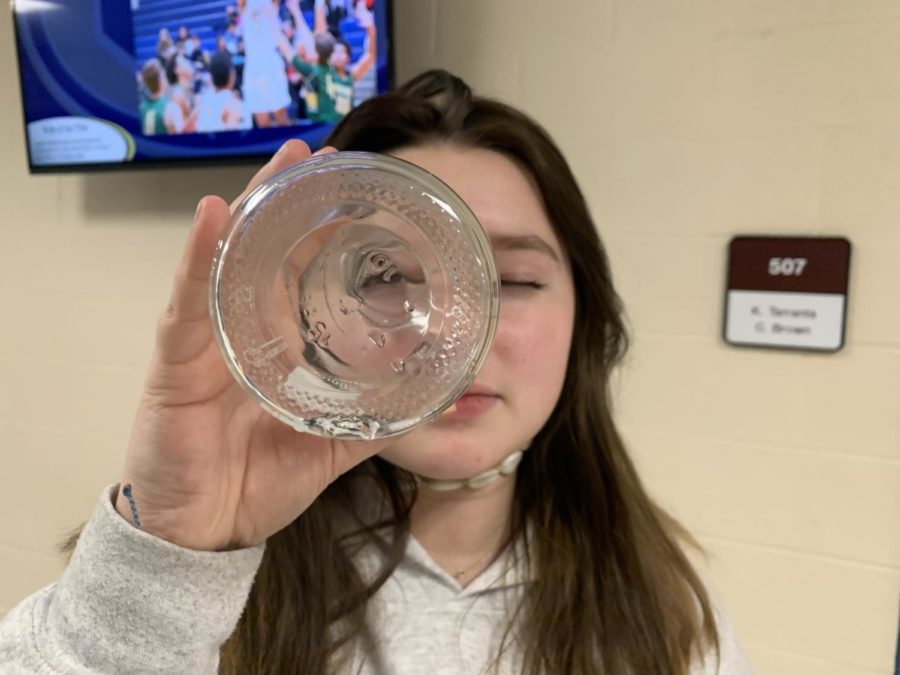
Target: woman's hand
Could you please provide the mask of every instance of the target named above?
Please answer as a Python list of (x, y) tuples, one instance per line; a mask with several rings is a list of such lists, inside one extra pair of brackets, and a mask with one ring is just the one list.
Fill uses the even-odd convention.
[[(169, 305), (159, 319), (155, 349), (134, 424), (121, 482), (131, 484), (143, 530), (181, 546), (201, 550), (219, 550), (256, 545), (295, 520), (335, 478), (380, 450), (387, 442), (343, 441), (302, 434), (273, 418), (254, 403), (230, 374), (214, 340), (208, 309), (208, 286), (212, 258), (220, 236), (230, 217), (229, 206), (219, 197), (202, 198), (176, 275)], [(309, 149), (303, 142), (290, 140), (257, 174), (235, 203), (272, 175), (311, 156)], [(119, 494), (116, 509), (130, 522), (130, 508), (125, 498)]]

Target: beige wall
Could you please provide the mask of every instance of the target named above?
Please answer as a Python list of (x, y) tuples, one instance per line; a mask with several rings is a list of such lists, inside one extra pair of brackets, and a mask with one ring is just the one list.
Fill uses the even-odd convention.
[[(580, 177), (610, 251), (619, 287), (630, 312), (636, 341), (619, 387), (622, 425), (652, 492), (694, 531), (711, 552), (709, 575), (729, 608), (759, 674), (780, 675), (885, 675), (891, 672), (900, 584), (900, 310), (900, 4), (894, 0), (607, 0), (551, 3), (534, 0), (397, 0), (400, 80), (432, 64), (455, 70), (482, 91), (517, 103), (544, 123), (560, 142)], [(5, 157), (0, 173), (5, 221), (0, 265), (0, 614), (61, 571), (53, 546), (65, 532), (87, 517), (102, 486), (116, 480), (158, 313), (196, 200), (207, 192), (235, 193), (250, 169), (189, 170), (90, 176), (29, 177), (26, 172), (9, 17), (0, 19), (0, 91), (8, 92), (0, 126)], [(726, 241), (735, 233), (844, 234), (854, 243), (847, 348), (831, 356), (733, 349), (719, 340)]]

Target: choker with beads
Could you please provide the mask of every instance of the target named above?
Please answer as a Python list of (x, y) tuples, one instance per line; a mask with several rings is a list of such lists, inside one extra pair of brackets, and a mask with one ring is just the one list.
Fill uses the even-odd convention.
[(447, 480), (433, 479), (417, 475), (416, 478), (420, 485), (436, 491), (451, 491), (463, 489), (470, 489), (475, 490), (483, 488), (497, 481), (500, 477), (513, 474), (516, 470), (523, 456), (525, 448), (512, 453), (494, 467), (472, 477), (464, 479)]

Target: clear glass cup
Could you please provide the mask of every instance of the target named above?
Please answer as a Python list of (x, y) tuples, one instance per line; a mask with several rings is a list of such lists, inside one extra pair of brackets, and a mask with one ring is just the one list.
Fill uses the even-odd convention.
[(211, 275), (210, 305), (216, 340), (234, 377), (266, 411), (300, 431), (333, 437), (370, 439), (395, 435), (435, 418), (461, 396), (473, 381), (490, 348), (499, 312), (499, 284), (489, 239), (471, 210), (445, 183), (411, 163), (374, 153), (341, 152), (309, 159), (271, 178), (251, 193), (236, 210), (217, 250)]

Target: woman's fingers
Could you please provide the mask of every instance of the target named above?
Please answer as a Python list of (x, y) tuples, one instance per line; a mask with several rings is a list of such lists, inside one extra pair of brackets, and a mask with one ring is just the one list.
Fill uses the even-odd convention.
[[(191, 230), (178, 267), (168, 307), (160, 321), (158, 341), (162, 359), (169, 363), (180, 363), (191, 359), (207, 348), (212, 338), (208, 305), (209, 277), (213, 258), (219, 241), (236, 206), (258, 186), (279, 172), (310, 157), (309, 147), (303, 141), (289, 140), (281, 148), (253, 177), (244, 192), (229, 206), (219, 197), (206, 197), (200, 201)], [(325, 147), (316, 153), (317, 155), (335, 152), (333, 147)]]
[(158, 340), (161, 358), (167, 363), (177, 363), (189, 360), (205, 349), (211, 338), (208, 305), (209, 277), (213, 258), (221, 235), (231, 216), (227, 204), (219, 197), (210, 196), (202, 199), (199, 203), (194, 222), (177, 269), (168, 307), (160, 321)]
[(237, 206), (254, 190), (261, 184), (279, 172), (310, 157), (311, 153), (309, 147), (305, 142), (295, 139), (291, 139), (284, 143), (281, 147), (265, 165), (257, 171), (241, 194), (233, 200), (230, 206), (232, 213), (236, 210)]
[(276, 174), (310, 157), (333, 153), (337, 151), (333, 146), (327, 146), (311, 154), (309, 147), (305, 142), (291, 138), (285, 143), (266, 165), (261, 168), (252, 178), (243, 192), (231, 203), (230, 207), (232, 214), (241, 202), (254, 190), (261, 184)]

